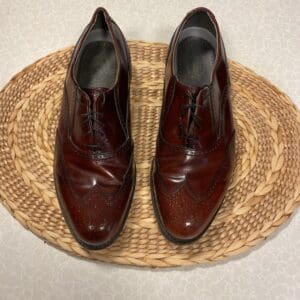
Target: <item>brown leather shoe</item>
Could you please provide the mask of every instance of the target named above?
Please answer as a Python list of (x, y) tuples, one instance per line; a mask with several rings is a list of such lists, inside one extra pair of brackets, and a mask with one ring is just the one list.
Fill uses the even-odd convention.
[(213, 14), (205, 8), (199, 8), (189, 12), (174, 34), (170, 44), (166, 65), (164, 96), (156, 153), (152, 168), (151, 182), (154, 206), (162, 232), (171, 241), (181, 243), (194, 241), (204, 232), (213, 219), (222, 202), (230, 176), (234, 151), (234, 131), (229, 93), (229, 77), (226, 56), (218, 25)]
[(100, 249), (109, 246), (121, 231), (129, 210), (135, 183), (135, 168), (133, 158), (133, 146), (130, 129), (129, 100), (129, 86), (131, 77), (130, 68), (130, 56), (126, 41), (119, 28), (103, 8), (98, 8), (78, 41), (73, 53), (65, 81), (64, 98), (56, 137), (54, 174), (57, 194), (64, 217), (71, 231), (79, 243), (89, 249)]

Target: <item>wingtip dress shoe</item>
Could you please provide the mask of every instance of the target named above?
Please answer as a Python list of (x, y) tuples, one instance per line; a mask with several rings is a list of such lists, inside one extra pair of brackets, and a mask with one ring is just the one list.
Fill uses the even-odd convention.
[(101, 249), (108, 246), (115, 240), (122, 229), (129, 210), (134, 189), (135, 181), (135, 167), (133, 157), (133, 146), (130, 127), (129, 92), (129, 86), (131, 78), (130, 54), (125, 38), (117, 25), (111, 18), (105, 9), (98, 8), (77, 43), (73, 52), (65, 80), (64, 95), (56, 137), (54, 169), (54, 177), (57, 194), (63, 215), (73, 235), (82, 246), (92, 250)]
[(198, 8), (188, 13), (175, 32), (170, 43), (166, 63), (164, 94), (156, 152), (151, 171), (151, 185), (153, 204), (162, 233), (171, 241), (177, 243), (184, 243), (191, 242), (199, 238), (209, 226), (220, 207), (226, 191), (230, 177), (234, 153), (235, 136), (230, 99), (230, 81), (225, 50), (218, 25), (214, 16), (210, 11), (204, 8)]

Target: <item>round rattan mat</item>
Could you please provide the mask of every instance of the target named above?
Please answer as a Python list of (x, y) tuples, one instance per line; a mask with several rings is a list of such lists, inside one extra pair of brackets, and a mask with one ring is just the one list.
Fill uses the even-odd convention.
[(46, 241), (71, 253), (97, 260), (131, 265), (164, 267), (169, 266), (186, 265), (219, 260), (244, 251), (263, 240), (287, 220), (300, 202), (300, 119), (298, 111), (287, 97), (267, 81), (243, 66), (233, 62), (229, 63), (232, 80), (232, 103), (237, 132), (236, 161), (231, 183), (223, 204), (216, 218), (207, 231), (197, 242), (189, 245), (176, 245), (169, 242), (160, 234), (154, 215), (150, 198), (149, 180), (150, 162), (153, 155), (158, 126), (163, 87), (164, 67), (167, 45), (157, 43), (129, 42), (133, 66), (133, 76), (131, 88), (131, 102), (132, 126), (135, 142), (135, 155), (137, 166), (137, 184), (131, 210), (122, 234), (112, 246), (104, 250), (94, 251), (85, 250), (74, 240), (67, 227), (61, 214), (55, 194), (52, 170), (55, 132), (63, 93), (63, 83), (72, 48), (67, 48), (49, 55), (23, 70), (8, 83), (0, 94), (1, 164), (0, 173), (1, 178), (0, 197), (4, 205), (15, 218), (27, 228)]

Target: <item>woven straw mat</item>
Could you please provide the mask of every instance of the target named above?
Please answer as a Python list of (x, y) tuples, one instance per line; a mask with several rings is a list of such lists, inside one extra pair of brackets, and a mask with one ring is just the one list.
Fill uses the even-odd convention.
[(131, 87), (131, 103), (132, 127), (135, 143), (135, 158), (137, 166), (137, 184), (131, 210), (123, 232), (113, 245), (106, 249), (97, 251), (89, 251), (83, 248), (75, 241), (67, 227), (61, 214), (56, 197), (53, 179), (53, 168), (54, 139), (63, 93), (63, 87), (66, 70), (73, 47), (67, 48), (46, 56), (17, 74), (4, 88), (0, 94), (0, 154), (0, 174), (1, 178), (0, 197), (3, 204), (20, 223), (47, 242), (70, 253), (97, 260), (129, 265), (163, 267), (194, 264), (215, 261), (243, 252), (263, 240), (287, 220), (300, 202), (300, 115), (288, 97), (264, 79), (238, 63), (230, 62), (233, 111), (237, 130), (236, 159), (231, 182), (223, 204), (217, 216), (205, 234), (197, 241), (188, 245), (175, 245), (165, 239), (160, 233), (153, 211), (149, 186), (150, 163), (154, 153), (162, 100), (164, 73), (164, 64), (167, 48), (165, 44), (130, 41), (130, 46), (133, 68), (133, 75)]

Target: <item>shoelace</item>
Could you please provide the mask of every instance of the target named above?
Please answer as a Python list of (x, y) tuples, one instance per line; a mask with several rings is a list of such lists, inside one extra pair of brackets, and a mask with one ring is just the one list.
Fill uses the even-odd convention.
[[(103, 117), (103, 113), (101, 112), (95, 111), (94, 107), (92, 106), (86, 113), (82, 113), (81, 116), (83, 119), (83, 124), (88, 123), (88, 130), (85, 135), (99, 136), (102, 140), (106, 141), (106, 138), (104, 134), (102, 129), (103, 125), (101, 118)], [(100, 109), (104, 104), (106, 99), (105, 100), (105, 95), (106, 94), (102, 93), (102, 100)], [(95, 148), (100, 146), (97, 144), (90, 144), (87, 146)]]
[(99, 120), (103, 115), (104, 114), (97, 112), (95, 112), (92, 110), (86, 113), (82, 113), (81, 115), (83, 118), (83, 124), (88, 123), (89, 129), (86, 133), (88, 135), (92, 134), (93, 135), (94, 135), (99, 132), (100, 132), (100, 130), (99, 126), (103, 125), (101, 124), (103, 123)]
[[(178, 128), (179, 126), (179, 136), (180, 138), (183, 142), (184, 146), (192, 148), (194, 148), (195, 144), (195, 142), (197, 139), (194, 128), (192, 128), (192, 134), (190, 131), (191, 126), (195, 125), (198, 129), (198, 131), (202, 129), (202, 120), (196, 113), (198, 108), (201, 109), (204, 107), (200, 104), (196, 104), (197, 95), (193, 94), (190, 90), (186, 95), (189, 99), (190, 104), (186, 104), (182, 105), (179, 121)], [(183, 125), (183, 121), (184, 117), (188, 113), (189, 117), (187, 128)], [(208, 93), (204, 93), (204, 98), (208, 97)]]

